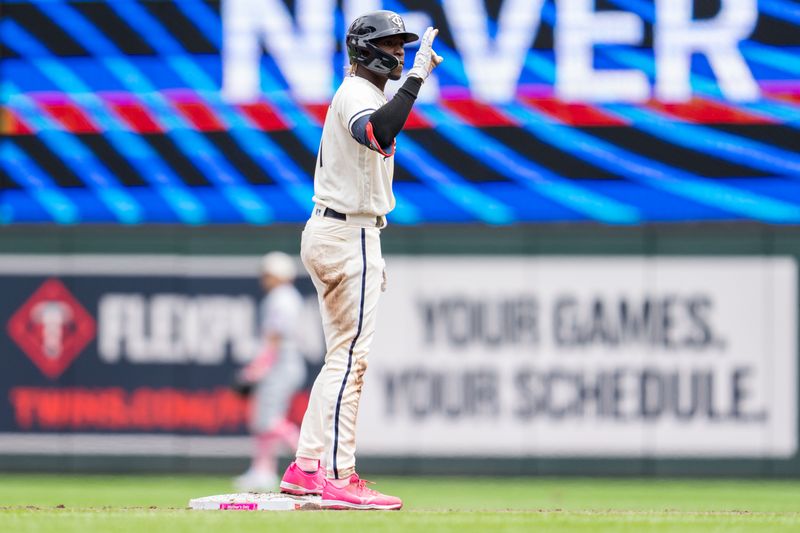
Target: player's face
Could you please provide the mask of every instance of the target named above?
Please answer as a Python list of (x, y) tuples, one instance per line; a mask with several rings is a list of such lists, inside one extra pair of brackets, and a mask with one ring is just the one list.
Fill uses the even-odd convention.
[(375, 44), (384, 51), (396, 57), (399, 61), (399, 65), (389, 73), (388, 77), (392, 80), (398, 80), (402, 75), (405, 54), (404, 49), (405, 42), (401, 37), (395, 36), (391, 36), (378, 40)]

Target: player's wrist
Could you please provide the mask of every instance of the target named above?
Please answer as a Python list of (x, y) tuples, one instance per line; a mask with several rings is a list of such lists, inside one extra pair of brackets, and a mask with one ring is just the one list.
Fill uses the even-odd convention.
[(412, 68), (407, 77), (401, 89), (408, 93), (415, 98), (416, 98), (421, 87), (425, 80)]
[(426, 80), (429, 74), (431, 69), (424, 65), (419, 65), (415, 64), (409, 71), (409, 77), (413, 77), (419, 79), (422, 83)]

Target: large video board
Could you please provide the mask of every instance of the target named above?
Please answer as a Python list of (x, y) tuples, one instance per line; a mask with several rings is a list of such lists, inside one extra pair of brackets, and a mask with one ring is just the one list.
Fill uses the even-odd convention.
[(696, 220), (752, 220), (781, 224), (800, 223), (800, 5), (790, 0), (343, 0), (187, 0), (165, 1), (2, 0), (0, 32), (0, 223), (268, 223), (304, 221), (310, 211), (315, 159), (326, 106), (344, 74), (343, 34), (349, 21), (362, 12), (386, 7), (402, 14), (410, 31), (421, 33), (428, 24), (441, 28), (435, 49), (446, 59), (426, 84), (397, 146), (395, 184), (398, 206), (388, 219), (393, 223), (481, 222), (490, 223), (589, 221), (618, 224)]

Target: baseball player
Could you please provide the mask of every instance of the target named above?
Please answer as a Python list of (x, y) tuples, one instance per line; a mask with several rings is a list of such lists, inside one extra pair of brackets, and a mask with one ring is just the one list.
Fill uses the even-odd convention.
[(395, 207), (392, 184), (396, 136), (406, 122), (419, 90), (433, 68), (443, 60), (431, 49), (438, 30), (429, 27), (424, 34), (409, 75), (390, 102), (383, 92), (387, 81), (400, 79), (405, 61), (404, 45), (419, 39), (418, 35), (406, 31), (403, 19), (396, 13), (383, 10), (368, 13), (356, 19), (347, 30), (346, 45), (351, 64), (349, 73), (335, 94), (325, 119), (315, 171), (314, 208), (302, 234), (301, 257), (318, 292), (327, 350), (324, 364), (313, 386), (308, 407), (303, 420), (296, 458), (286, 471), (280, 485), (282, 491), (296, 495), (321, 494), (321, 506), (328, 509), (400, 509), (403, 501), (368, 488), (355, 471), (356, 419), (369, 351), (375, 328), (376, 310), (380, 293), (385, 289), (386, 279), (380, 245), (380, 230), (386, 226), (385, 215)]
[(298, 437), (298, 427), (286, 418), (290, 401), (294, 393), (305, 384), (306, 372), (305, 361), (298, 348), (299, 320), (303, 304), (301, 296), (293, 284), (296, 274), (295, 262), (287, 255), (281, 252), (271, 252), (263, 257), (261, 284), (267, 295), (262, 300), (260, 310), (263, 347), (258, 356), (238, 374), (238, 382), (253, 387), (250, 422), (251, 433), (255, 436), (255, 446), (251, 466), (248, 471), (233, 481), (238, 490), (252, 491), (273, 489), (278, 485), (277, 468), (277, 455), (281, 448), (287, 446), (294, 450)]

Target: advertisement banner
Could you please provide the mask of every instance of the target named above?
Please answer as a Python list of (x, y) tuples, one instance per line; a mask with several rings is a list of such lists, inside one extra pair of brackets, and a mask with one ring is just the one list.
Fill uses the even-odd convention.
[(790, 258), (492, 257), (393, 257), (389, 262), (389, 289), (381, 303), (375, 340), (359, 414), (359, 451), (366, 454), (419, 455), (663, 457), (789, 457), (797, 449), (796, 263)]
[[(55, 453), (248, 455), (248, 400), (231, 388), (236, 372), (253, 358), (261, 348), (259, 306), (261, 296), (258, 257), (102, 256), (40, 256), (4, 255), (0, 257), (0, 399), (0, 453)], [(308, 278), (296, 282), (306, 299), (300, 327), (306, 332), (303, 349), (313, 378), (324, 352), (317, 300)], [(295, 396), (290, 417), (300, 423), (307, 399), (307, 390)]]
[[(376, 456), (753, 457), (790, 457), (797, 450), (797, 269), (795, 259), (782, 257), (488, 257), (472, 256), (425, 257), (387, 256), (389, 284), (379, 306), (377, 327), (359, 413), (359, 454)], [(0, 453), (47, 453), (233, 456), (248, 455), (247, 402), (230, 389), (233, 373), (258, 350), (258, 260), (254, 257), (91, 255), (49, 256), (1, 255), (0, 268)], [(316, 297), (308, 278), (296, 282), (307, 300), (303, 319), (310, 386), (324, 354)], [(299, 421), (305, 405), (299, 397), (292, 416)]]

